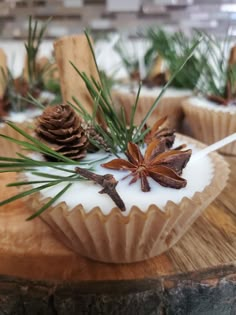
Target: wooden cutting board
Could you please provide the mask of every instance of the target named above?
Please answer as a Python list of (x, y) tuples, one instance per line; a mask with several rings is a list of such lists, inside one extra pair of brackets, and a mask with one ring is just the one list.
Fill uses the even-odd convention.
[[(12, 278), (14, 284), (19, 283), (21, 288), (27, 283), (38, 288), (38, 279), (47, 281), (40, 284), (40, 288), (45, 287), (48, 295), (48, 290), (52, 288), (48, 281), (59, 284), (63, 279), (70, 283), (70, 290), (72, 285), (74, 290), (79, 287), (80, 292), (99, 292), (104, 289), (108, 294), (112, 284), (116, 291), (126, 293), (149, 290), (154, 286), (153, 281), (160, 284), (159, 289), (163, 292), (171, 292), (185, 281), (189, 281), (213, 288), (219, 287), (220, 281), (229, 275), (236, 274), (236, 161), (236, 157), (228, 157), (227, 160), (231, 167), (231, 174), (227, 186), (218, 198), (211, 204), (180, 241), (168, 252), (158, 257), (142, 262), (130, 264), (106, 264), (93, 261), (82, 257), (70, 251), (56, 239), (47, 225), (38, 218), (29, 222), (25, 221), (30, 213), (23, 201), (18, 201), (0, 208), (0, 274), (14, 278), (0, 277), (0, 300), (2, 286), (7, 284), (7, 288), (12, 288)], [(16, 188), (5, 188), (6, 183), (14, 181), (15, 174), (1, 174), (0, 179), (0, 199), (4, 199), (16, 193)], [(174, 314), (178, 306), (177, 300), (173, 302), (174, 293), (168, 295), (168, 299), (172, 298), (172, 304), (168, 302), (168, 314)], [(229, 282), (235, 284), (233, 294), (236, 294), (235, 276)], [(19, 280), (15, 280), (19, 277), (31, 280)], [(219, 313), (215, 312), (210, 314), (232, 314), (230, 313)], [(142, 314), (150, 314), (146, 309)], [(80, 314), (100, 314), (94, 312)], [(175, 305), (175, 311), (171, 312), (173, 305)], [(196, 314), (194, 313), (180, 313), (175, 314)], [(158, 288), (155, 284), (155, 293)], [(232, 303), (227, 302), (230, 308)], [(136, 314), (131, 311), (127, 314)], [(226, 293), (229, 299), (230, 293)]]

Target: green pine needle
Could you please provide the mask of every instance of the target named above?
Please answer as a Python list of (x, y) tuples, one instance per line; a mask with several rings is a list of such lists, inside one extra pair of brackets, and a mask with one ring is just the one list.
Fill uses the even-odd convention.
[(53, 197), (44, 205), (36, 212), (31, 216), (26, 219), (28, 221), (29, 221), (35, 218), (40, 215), (45, 211), (57, 201), (71, 186), (71, 184), (66, 185), (58, 194), (57, 194)]
[[(13, 139), (14, 138), (6, 137), (10, 140), (15, 142), (19, 144), (22, 143), (25, 148), (29, 150), (41, 151), (43, 153), (51, 156), (57, 159), (57, 160), (67, 162), (76, 164), (76, 162), (58, 153), (51, 149), (40, 141), (35, 138), (31, 136), (12, 122), (7, 122), (7, 124), (20, 134), (26, 138), (27, 140), (31, 142), (32, 143), (26, 142), (25, 142)], [(3, 136), (4, 138), (4, 135), (0, 135)]]
[(231, 37), (227, 34), (226, 34), (223, 45), (215, 38), (205, 33), (204, 32), (205, 40), (207, 61), (208, 59), (212, 62), (206, 62), (202, 68), (202, 77), (199, 81), (197, 87), (197, 91), (201, 94), (208, 96), (215, 96), (227, 102), (233, 101), (231, 100), (236, 97), (236, 92), (235, 88), (236, 84), (236, 65), (229, 65), (228, 62), (229, 57), (228, 55), (231, 39)]
[[(9, 68), (7, 73), (2, 74), (0, 79), (4, 78), (4, 86), (6, 86), (5, 96), (13, 110), (19, 112), (24, 110), (28, 108), (30, 104), (34, 105), (43, 109), (45, 106), (39, 101), (32, 96), (36, 92), (38, 95), (38, 91), (48, 91), (54, 94), (55, 98), (50, 103), (54, 103), (61, 100), (61, 94), (60, 90), (59, 81), (55, 79), (51, 79), (46, 83), (45, 77), (51, 75), (55, 70), (53, 64), (49, 61), (43, 66), (39, 68), (37, 65), (38, 54), (40, 46), (44, 38), (48, 25), (52, 19), (50, 18), (40, 26), (38, 20), (33, 20), (30, 15), (28, 25), (28, 33), (27, 40), (25, 44), (26, 55), (27, 61), (27, 70), (28, 74), (27, 83), (23, 74), (17, 78), (18, 82), (17, 86), (18, 85), (23, 85), (16, 89), (15, 81), (16, 82), (14, 77)], [(28, 94), (28, 98), (21, 94), (21, 89), (25, 89), (25, 84), (27, 84)]]
[(178, 73), (182, 70), (188, 61), (190, 59), (191, 59), (193, 53), (198, 46), (202, 39), (200, 37), (197, 42), (192, 46), (185, 58), (184, 62), (180, 65), (178, 67), (173, 74), (170, 79), (165, 85), (162, 89), (160, 93), (147, 113), (143, 119), (142, 122), (138, 128), (135, 135), (134, 134), (134, 139), (136, 139), (137, 135), (140, 133), (147, 121), (150, 116), (155, 109), (159, 102), (162, 96), (173, 81), (176, 77)]
[(196, 86), (202, 72), (202, 64), (207, 60), (206, 58), (205, 51), (202, 50), (200, 46), (196, 47), (195, 52), (191, 54), (191, 58), (188, 58), (188, 62), (186, 62), (184, 67), (177, 74), (176, 71), (184, 61), (187, 55), (188, 55), (195, 43), (199, 42), (199, 38), (203, 36), (198, 32), (193, 32), (192, 38), (188, 38), (186, 35), (181, 32), (176, 32), (172, 34), (159, 28), (155, 29), (150, 28), (147, 32), (147, 36), (151, 42), (151, 46), (146, 53), (145, 57), (145, 64), (148, 64), (150, 69), (157, 56), (159, 56), (163, 58), (171, 75), (176, 74), (171, 83), (171, 85), (180, 88), (189, 89), (193, 90)]
[[(139, 98), (141, 87), (140, 85), (135, 102), (132, 109), (130, 124), (127, 128), (127, 122), (125, 118), (124, 111), (119, 114), (115, 109), (113, 102), (110, 96), (111, 94), (107, 86), (103, 86), (102, 80), (99, 82), (92, 77), (88, 77), (85, 73), (80, 71), (72, 61), (70, 63), (80, 77), (84, 82), (91, 97), (94, 102), (94, 114), (91, 116), (75, 97), (72, 97), (76, 105), (72, 104), (73, 108), (78, 107), (77, 111), (83, 118), (87, 122), (92, 123), (97, 133), (101, 135), (113, 154), (117, 156), (119, 152), (125, 152), (127, 148), (128, 142), (138, 143), (142, 142), (148, 130), (143, 130), (143, 128), (150, 116), (158, 104), (160, 99), (168, 87), (175, 79), (177, 75), (181, 72), (192, 57), (195, 50), (198, 46), (202, 38), (198, 38), (184, 56), (181, 63), (178, 64), (169, 81), (163, 88), (160, 94), (157, 98), (144, 118), (140, 126), (136, 127), (134, 124), (135, 116)], [(104, 120), (106, 128), (102, 127), (99, 123), (94, 120), (95, 112), (98, 112)], [(99, 76), (101, 77), (97, 64), (91, 41), (87, 33), (86, 35)], [(97, 143), (98, 148), (101, 148), (99, 143)]]
[(42, 78), (46, 69), (48, 72), (48, 68), (44, 69), (40, 72), (37, 71), (36, 62), (37, 64), (37, 57), (39, 49), (46, 31), (47, 27), (51, 20), (51, 18), (48, 19), (41, 27), (42, 28), (38, 28), (38, 21), (33, 21), (32, 17), (30, 15), (29, 19), (28, 28), (28, 39), (26, 44), (25, 42), (25, 47), (27, 55), (27, 61), (28, 71), (29, 83), (31, 87), (38, 86), (36, 85), (42, 84), (43, 80)]
[(136, 97), (134, 105), (132, 107), (130, 122), (130, 124), (129, 124), (133, 130), (134, 128), (134, 120), (138, 104), (140, 94), (142, 85), (140, 82)]
[[(128, 142), (133, 142), (138, 143), (142, 142), (149, 129), (143, 130), (144, 125), (158, 104), (161, 97), (176, 76), (183, 68), (191, 57), (200, 40), (199, 40), (190, 49), (184, 60), (174, 73), (170, 81), (166, 84), (161, 92), (144, 118), (140, 126), (138, 127), (134, 125), (135, 116), (139, 98), (141, 87), (140, 85), (135, 102), (132, 108), (132, 113), (130, 121), (130, 126), (127, 126), (124, 110), (121, 110), (121, 116), (116, 111), (110, 95), (110, 91), (101, 79), (98, 83), (93, 77), (89, 77), (84, 73), (79, 71), (73, 63), (71, 63), (75, 70), (84, 82), (94, 102), (94, 110), (92, 115), (87, 112), (76, 98), (73, 98), (75, 105), (71, 104), (85, 120), (90, 123), (92, 122), (95, 129), (102, 137), (113, 153), (117, 156), (119, 152), (125, 152)], [(18, 152), (18, 158), (0, 157), (0, 172), (13, 171), (25, 172), (29, 171), (40, 178), (35, 180), (27, 182), (27, 180), (9, 184), (9, 186), (23, 186), (33, 184), (42, 184), (35, 188), (31, 188), (7, 199), (0, 202), (0, 206), (4, 205), (47, 188), (63, 183), (67, 183), (63, 189), (40, 209), (27, 220), (30, 220), (36, 217), (51, 206), (56, 201), (68, 190), (73, 181), (84, 180), (73, 170), (68, 170), (66, 166), (83, 165), (90, 170), (94, 163), (100, 162), (105, 159), (93, 161), (85, 160), (78, 162), (70, 159), (53, 150), (43, 143), (30, 135), (13, 123), (9, 122), (7, 124), (26, 139), (24, 140), (18, 140), (14, 138), (3, 135), (0, 136), (19, 145), (25, 150), (51, 156), (59, 162), (37, 161)], [(68, 173), (68, 176), (64, 175), (61, 176), (43, 172), (38, 169), (40, 167), (49, 167), (63, 171)], [(32, 44), (31, 42), (37, 32), (37, 23), (31, 29), (29, 35), (29, 43)], [(100, 78), (101, 78), (90, 39), (87, 33), (86, 34), (89, 44)], [(106, 127), (98, 123), (95, 119), (97, 111), (103, 118)], [(39, 40), (42, 38), (43, 32), (41, 29)]]
[(55, 184), (53, 183), (49, 183), (42, 185), (38, 187), (34, 188), (31, 189), (20, 193), (13, 196), (5, 200), (0, 202), (0, 207), (17, 200), (40, 191), (50, 187)]
[(135, 49), (132, 50), (134, 50), (133, 53), (129, 52), (129, 50), (127, 46), (123, 40), (119, 40), (115, 46), (114, 48), (119, 55), (121, 59), (121, 61), (124, 67), (131, 78), (132, 78), (132, 74), (139, 71), (139, 66), (138, 55), (135, 51)]

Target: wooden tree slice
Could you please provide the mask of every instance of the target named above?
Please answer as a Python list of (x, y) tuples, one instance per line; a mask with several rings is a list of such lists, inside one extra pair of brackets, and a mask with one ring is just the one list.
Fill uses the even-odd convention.
[[(235, 192), (236, 176), (236, 157), (228, 157), (227, 159), (231, 166), (231, 174), (229, 182), (222, 194), (213, 202), (182, 239), (168, 252), (158, 257), (143, 262), (131, 264), (106, 264), (92, 261), (75, 254), (62, 245), (55, 237), (47, 225), (38, 218), (29, 222), (24, 220), (31, 214), (22, 200), (0, 208), (0, 274), (5, 276), (0, 277), (0, 301), (6, 301), (0, 305), (0, 314), (125, 314), (162, 314), (163, 309), (167, 314), (235, 314), (236, 274), (236, 196)], [(14, 181), (15, 174), (1, 174), (0, 179), (0, 191), (1, 199), (6, 198), (16, 193), (16, 188), (5, 188), (6, 183)], [(29, 312), (29, 304), (33, 308)], [(19, 277), (26, 280), (18, 280)]]

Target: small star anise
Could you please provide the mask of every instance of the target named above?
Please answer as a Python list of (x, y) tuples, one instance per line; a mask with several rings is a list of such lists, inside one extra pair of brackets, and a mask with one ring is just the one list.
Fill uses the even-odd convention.
[(175, 130), (168, 127), (168, 118), (166, 117), (164, 117), (160, 119), (156, 121), (156, 122), (153, 126), (149, 132), (145, 137), (144, 141), (148, 144), (154, 140), (154, 139), (158, 139), (165, 138), (167, 148), (170, 148), (173, 144), (175, 139), (175, 135), (174, 134)]
[(137, 144), (129, 142), (126, 154), (128, 160), (118, 158), (104, 164), (101, 166), (111, 169), (131, 171), (131, 172), (128, 176), (124, 177), (133, 176), (129, 184), (135, 183), (139, 178), (141, 181), (141, 188), (144, 193), (150, 191), (150, 186), (147, 179), (148, 176), (163, 186), (179, 189), (186, 186), (187, 182), (184, 178), (180, 177), (183, 169), (186, 165), (191, 155), (192, 151), (190, 150), (183, 151), (179, 150), (170, 150), (165, 152), (165, 139), (156, 139), (149, 144), (143, 156)]

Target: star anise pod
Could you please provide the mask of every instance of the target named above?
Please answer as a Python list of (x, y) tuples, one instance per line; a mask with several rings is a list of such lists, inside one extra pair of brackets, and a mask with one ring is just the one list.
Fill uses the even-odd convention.
[(186, 165), (190, 158), (192, 151), (190, 150), (183, 151), (179, 150), (170, 150), (165, 152), (165, 140), (161, 139), (156, 139), (149, 144), (143, 156), (137, 144), (129, 142), (126, 154), (128, 160), (119, 158), (101, 165), (104, 167), (111, 169), (130, 171), (131, 173), (125, 177), (132, 176), (130, 184), (135, 183), (139, 178), (141, 181), (141, 188), (144, 193), (150, 191), (150, 186), (147, 177), (150, 177), (161, 185), (167, 187), (178, 189), (185, 187), (187, 182), (184, 178), (180, 177), (183, 169)]
[(171, 128), (168, 127), (168, 120), (167, 116), (156, 121), (156, 122), (152, 127), (149, 132), (145, 137), (144, 141), (148, 144), (154, 140), (155, 139), (160, 139), (164, 138), (166, 141), (166, 147), (168, 148), (172, 147), (173, 144), (175, 139), (175, 135), (174, 134), (175, 130)]

